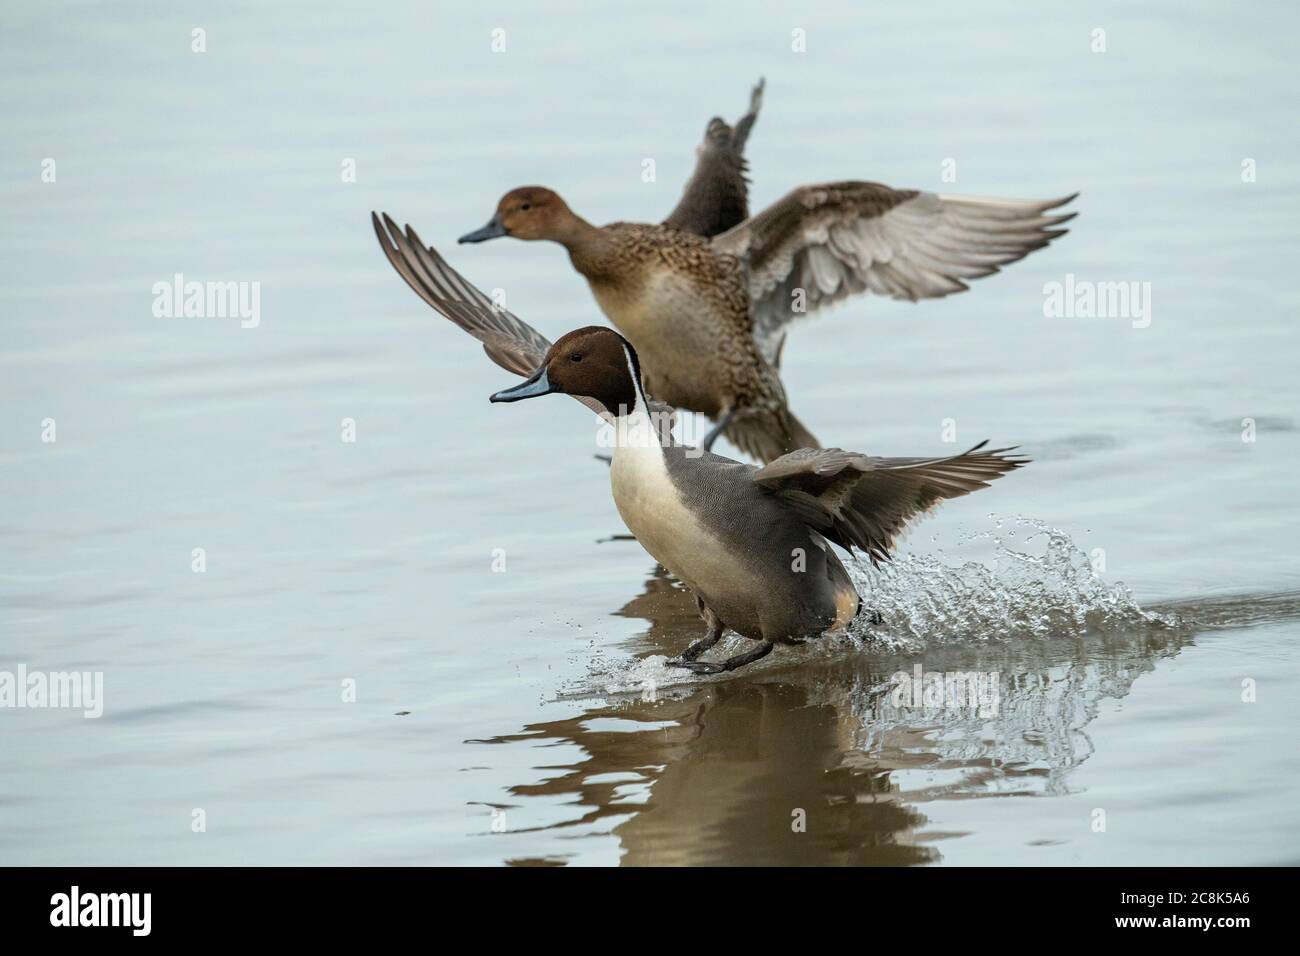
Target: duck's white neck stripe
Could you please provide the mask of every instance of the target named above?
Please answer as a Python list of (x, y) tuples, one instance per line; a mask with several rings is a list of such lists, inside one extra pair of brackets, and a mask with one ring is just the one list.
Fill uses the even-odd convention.
[(630, 413), (617, 417), (614, 423), (616, 447), (623, 448), (661, 448), (663, 443), (658, 430), (658, 424), (650, 413), (648, 402), (628, 346), (624, 342), (623, 347), (629, 375), (633, 381), (636, 394), (636, 406)]
[(622, 347), (624, 352), (629, 376), (633, 382), (638, 402), (638, 409), (642, 411), (648, 411), (648, 405), (639, 374), (637, 372), (636, 364), (633, 360), (631, 352), (627, 344), (623, 343)]

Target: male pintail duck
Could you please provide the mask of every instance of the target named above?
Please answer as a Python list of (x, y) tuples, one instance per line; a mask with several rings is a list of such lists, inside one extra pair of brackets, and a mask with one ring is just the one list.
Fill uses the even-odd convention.
[(466, 244), (505, 236), (562, 243), (608, 318), (634, 345), (642, 359), (648, 393), (674, 406), (700, 412), (717, 423), (703, 443), (707, 449), (722, 432), (740, 449), (765, 462), (799, 447), (817, 447), (817, 440), (790, 411), (778, 370), (788, 323), (864, 289), (907, 301), (940, 297), (968, 289), (967, 280), (990, 275), (1069, 230), (1055, 228), (1076, 214), (1047, 214), (1078, 195), (1048, 200), (981, 199), (896, 189), (877, 183), (851, 181), (801, 186), (759, 214), (707, 239), (681, 227), (685, 217), (658, 225), (618, 222), (597, 228), (573, 212), (555, 191), (539, 186), (518, 187), (505, 194), (487, 225), (460, 238)]
[[(760, 468), (677, 443), (664, 408), (647, 397), (634, 344), (606, 327), (585, 327), (566, 334), (553, 344), (510, 312), (498, 307), (410, 232), (384, 231), (376, 216), (375, 227), (392, 263), (427, 303), (482, 341), (489, 356), (506, 369), (529, 376), (523, 384), (492, 394), (492, 402), (511, 402), (553, 393), (570, 394), (614, 426), (615, 445), (610, 475), (614, 500), (624, 522), (647, 551), (694, 593), (708, 632), (671, 663), (704, 674), (732, 671), (768, 655), (776, 643), (797, 644), (845, 625), (859, 613), (861, 600), (843, 564), (827, 542), (864, 551), (874, 564), (887, 559), (907, 522), (944, 500), (969, 493), (1025, 463), (1026, 459), (978, 446), (963, 454), (944, 458), (880, 458), (834, 449), (804, 449), (791, 452)], [(718, 663), (697, 659), (719, 640), (726, 627), (758, 643), (757, 647)]]

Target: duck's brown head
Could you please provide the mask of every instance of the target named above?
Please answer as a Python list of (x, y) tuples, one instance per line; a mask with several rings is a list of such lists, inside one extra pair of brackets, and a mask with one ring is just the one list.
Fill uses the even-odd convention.
[(541, 367), (523, 384), (492, 394), (491, 402), (511, 402), (553, 393), (559, 393), (595, 399), (613, 416), (626, 415), (636, 408), (640, 395), (637, 383), (640, 379), (639, 361), (631, 344), (616, 332), (604, 327), (592, 326), (571, 331), (552, 344)]
[(549, 240), (565, 242), (583, 222), (569, 208), (560, 196), (548, 188), (539, 186), (523, 186), (510, 191), (499, 201), (496, 212), (485, 226), (460, 237), (459, 243), (475, 243), (505, 236), (526, 240)]

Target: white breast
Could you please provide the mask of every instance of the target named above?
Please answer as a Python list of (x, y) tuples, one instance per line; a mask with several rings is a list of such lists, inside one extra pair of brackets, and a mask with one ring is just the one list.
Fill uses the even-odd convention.
[(692, 523), (668, 474), (661, 447), (653, 446), (621, 445), (615, 447), (610, 474), (612, 493), (621, 517), (645, 548), (662, 563), (666, 563), (666, 551), (673, 529)]
[(690, 512), (669, 476), (662, 449), (653, 443), (620, 445), (614, 451), (611, 473), (611, 488), (620, 516), (645, 550), (685, 584), (702, 597), (737, 594), (747, 588), (752, 575), (731, 547), (715, 535), (698, 516)]

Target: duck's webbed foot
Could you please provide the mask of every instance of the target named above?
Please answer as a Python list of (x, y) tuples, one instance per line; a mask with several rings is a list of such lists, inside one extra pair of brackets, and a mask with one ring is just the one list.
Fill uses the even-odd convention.
[(765, 641), (752, 651), (737, 655), (720, 662), (706, 662), (687, 659), (678, 659), (667, 661), (668, 665), (688, 669), (697, 674), (714, 674), (732, 671), (763, 658), (773, 650), (774, 642)]
[(724, 631), (725, 626), (718, 616), (706, 606), (700, 597), (696, 595), (697, 607), (708, 629), (705, 636), (691, 643), (682, 653), (680, 657), (667, 663), (677, 666), (677, 662), (682, 661), (690, 662), (695, 660), (703, 653), (715, 645), (720, 639)]
[(704, 637), (693, 642), (683, 651), (679, 657), (669, 663), (674, 664), (678, 661), (695, 661), (700, 655), (714, 646), (722, 636), (722, 628), (718, 626), (717, 630), (712, 630)]
[(877, 609), (862, 607), (859, 613), (865, 620), (868, 625), (875, 626), (880, 626), (884, 624), (884, 617)]

